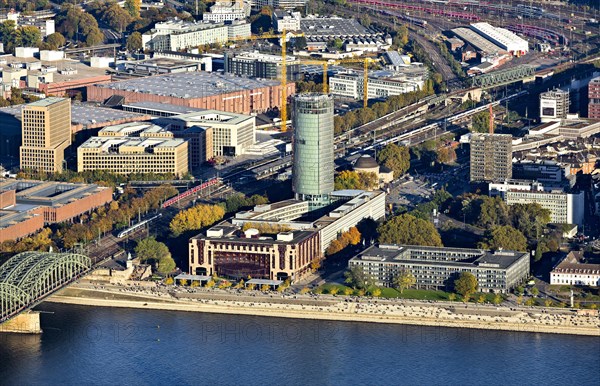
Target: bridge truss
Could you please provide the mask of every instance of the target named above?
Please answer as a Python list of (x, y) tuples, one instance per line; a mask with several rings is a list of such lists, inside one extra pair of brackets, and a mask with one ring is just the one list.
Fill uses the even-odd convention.
[(472, 78), (472, 87), (489, 88), (514, 83), (522, 80), (535, 74), (535, 70), (532, 66), (522, 65), (513, 68), (491, 72), (492, 73), (476, 76)]
[(78, 278), (92, 268), (92, 263), (89, 257), (80, 254), (68, 253), (24, 252), (12, 257), (0, 267), (0, 323), (12, 318), (22, 311), (31, 307), (46, 296)]

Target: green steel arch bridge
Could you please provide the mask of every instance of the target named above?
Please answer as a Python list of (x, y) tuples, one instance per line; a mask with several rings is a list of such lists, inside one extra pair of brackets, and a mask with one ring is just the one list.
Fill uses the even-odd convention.
[(91, 270), (93, 265), (91, 259), (85, 255), (73, 253), (31, 252), (23, 252), (12, 257), (4, 264), (0, 266), (0, 323), (7, 321), (22, 312), (33, 307), (49, 295), (80, 278)]

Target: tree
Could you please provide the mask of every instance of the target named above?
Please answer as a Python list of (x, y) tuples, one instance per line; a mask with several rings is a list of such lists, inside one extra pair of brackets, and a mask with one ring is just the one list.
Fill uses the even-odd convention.
[(502, 249), (516, 251), (527, 251), (527, 241), (524, 235), (519, 230), (507, 225), (505, 226), (497, 226), (485, 232), (483, 241), (479, 243), (479, 248), (486, 249), (497, 250)]
[(139, 51), (143, 49), (142, 35), (138, 32), (136, 32), (138, 31), (134, 32), (129, 36), (127, 40), (126, 47), (128, 51), (133, 52)]
[(375, 288), (371, 291), (371, 295), (374, 297), (380, 297), (382, 293), (382, 290), (379, 288)]
[(551, 213), (549, 209), (544, 208), (538, 203), (529, 203), (527, 204), (515, 204), (510, 206), (510, 217), (513, 227), (519, 230), (529, 239), (538, 239), (541, 234), (542, 229), (551, 221)]
[(215, 223), (223, 218), (225, 212), (222, 206), (218, 205), (211, 205), (201, 204), (180, 212), (176, 214), (169, 224), (169, 227), (173, 235), (177, 236), (186, 231), (193, 230), (198, 230)]
[(46, 45), (47, 43), (49, 49), (54, 50), (64, 46), (66, 43), (66, 41), (64, 37), (61, 33), (57, 32), (54, 33), (46, 37)]
[(393, 281), (394, 285), (400, 292), (402, 294), (404, 289), (408, 289), (416, 284), (416, 277), (412, 274), (410, 270), (405, 270), (403, 269), (396, 275)]
[(335, 178), (335, 190), (354, 189), (362, 189), (361, 182), (358, 173), (354, 171), (344, 170), (338, 174)]
[(493, 299), (493, 304), (498, 305), (502, 303), (502, 296), (498, 293), (496, 293)]
[(295, 38), (294, 47), (297, 50), (303, 50), (305, 49), (307, 45), (307, 41), (305, 37), (303, 36), (299, 36)]
[(536, 287), (532, 287), (530, 290), (531, 295), (535, 297), (537, 297), (539, 294), (539, 289)]
[(330, 293), (328, 294), (335, 295), (339, 292), (339, 288), (335, 286), (334, 286), (330, 288), (328, 292)]
[(410, 167), (410, 154), (408, 148), (404, 146), (399, 146), (393, 143), (391, 143), (379, 152), (377, 156), (378, 163), (387, 167), (394, 172), (394, 177), (397, 178), (405, 173)]
[(41, 32), (37, 27), (33, 26), (22, 26), (17, 28), (15, 36), (15, 44), (18, 46), (33, 47), (37, 47), (41, 42)]
[(169, 256), (164, 257), (158, 261), (157, 271), (162, 274), (166, 274), (170, 273), (176, 268), (176, 264), (172, 257), (171, 257), (169, 253)]
[(472, 123), (472, 131), (483, 133), (488, 133), (489, 131), (489, 124), (490, 116), (489, 111), (483, 111), (474, 115), (473, 114)]
[[(116, 3), (112, 3), (102, 14), (102, 20), (106, 22), (111, 28), (120, 32), (123, 32), (126, 28), (133, 20), (135, 18), (139, 17), (139, 9), (137, 13), (137, 16), (133, 17), (126, 9), (122, 8)], [(138, 0), (126, 0), (125, 6), (127, 6), (127, 2), (140, 1)]]
[(268, 292), (270, 290), (270, 286), (267, 284), (263, 284), (261, 287), (261, 291), (264, 292)]
[[(148, 262), (160, 265), (161, 260), (166, 260), (163, 264), (163, 269), (167, 269), (170, 265), (169, 259), (172, 261), (171, 255), (167, 246), (163, 243), (158, 241), (153, 237), (149, 237), (139, 241), (136, 246), (135, 251), (136, 256), (139, 257), (142, 262)], [(173, 263), (173, 270), (174, 268), (174, 261)]]
[(443, 246), (440, 235), (432, 223), (409, 214), (403, 214), (394, 217), (377, 228), (380, 243), (431, 246)]
[(456, 292), (462, 296), (465, 302), (467, 302), (471, 295), (477, 291), (478, 286), (478, 282), (476, 277), (471, 273), (466, 271), (461, 273), (459, 277), (454, 281), (454, 285)]
[(369, 274), (364, 271), (362, 267), (358, 266), (353, 266), (352, 268), (344, 273), (345, 279), (345, 283), (349, 284), (352, 288), (357, 289), (366, 289), (373, 285), (374, 285), (375, 281)]
[(140, 14), (141, 0), (125, 0), (124, 8), (129, 14), (132, 18), (136, 19), (140, 17)]
[(448, 296), (448, 300), (451, 301), (455, 301), (456, 299), (456, 294), (452, 293), (451, 292)]
[(379, 182), (377, 174), (373, 172), (359, 172), (358, 175), (360, 183), (361, 189), (368, 190), (374, 189), (378, 187), (379, 186)]
[(535, 304), (535, 300), (532, 298), (530, 298), (525, 301), (525, 305), (530, 306), (534, 306)]
[(167, 285), (173, 285), (174, 283), (174, 281), (173, 277), (167, 277), (164, 282), (166, 286)]
[(486, 299), (485, 294), (484, 296), (483, 294), (479, 296), (477, 300), (477, 303), (481, 304), (485, 303)]

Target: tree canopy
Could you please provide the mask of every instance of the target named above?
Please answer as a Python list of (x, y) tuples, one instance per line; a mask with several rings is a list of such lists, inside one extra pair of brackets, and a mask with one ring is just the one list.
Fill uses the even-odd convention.
[(369, 190), (378, 187), (378, 178), (376, 174), (372, 172), (362, 172), (350, 171), (346, 170), (339, 173), (335, 178), (335, 190), (352, 189)]
[(175, 267), (175, 263), (167, 246), (163, 243), (159, 242), (153, 237), (149, 237), (139, 241), (136, 246), (135, 249), (136, 256), (143, 262), (147, 262), (153, 264), (157, 267), (157, 271), (163, 274), (170, 273)]
[(416, 284), (416, 278), (409, 269), (403, 269), (394, 277), (393, 282), (394, 285), (400, 292), (402, 294), (404, 290), (410, 288)]
[(215, 223), (223, 218), (225, 214), (223, 207), (219, 205), (209, 205), (201, 204), (177, 213), (171, 221), (169, 227), (173, 235), (177, 236), (186, 231), (193, 230), (198, 230)]
[(350, 245), (356, 245), (360, 243), (361, 239), (361, 235), (356, 227), (352, 227), (347, 231), (342, 233), (337, 239), (332, 241), (326, 251), (326, 255), (331, 255), (341, 251)]
[(410, 214), (401, 214), (391, 219), (378, 227), (379, 243), (431, 246), (443, 246), (440, 235), (437, 230), (431, 222), (418, 218)]
[(478, 286), (478, 282), (476, 277), (471, 273), (466, 271), (461, 273), (459, 277), (454, 281), (454, 287), (456, 292), (461, 295), (466, 303), (472, 294), (474, 294), (477, 290)]
[(142, 36), (139, 32), (133, 32), (128, 38), (126, 43), (126, 47), (128, 51), (133, 52), (139, 51), (143, 49), (143, 45)]
[(377, 161), (394, 172), (394, 177), (397, 178), (407, 172), (410, 167), (410, 154), (408, 148), (404, 146), (399, 146), (393, 143), (390, 143), (377, 154)]
[(489, 249), (496, 250), (500, 249), (518, 251), (527, 251), (527, 240), (522, 232), (508, 225), (497, 226), (485, 232), (483, 241), (479, 243), (479, 247), (483, 249)]
[(373, 277), (364, 271), (361, 266), (354, 266), (344, 273), (345, 279), (345, 283), (349, 284), (352, 288), (357, 289), (365, 290), (374, 285), (375, 281)]

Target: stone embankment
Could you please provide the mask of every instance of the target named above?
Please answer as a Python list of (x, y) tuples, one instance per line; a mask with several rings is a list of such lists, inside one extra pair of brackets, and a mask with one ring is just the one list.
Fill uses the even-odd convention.
[(600, 318), (596, 315), (579, 313), (575, 310), (532, 307), (512, 308), (470, 304), (442, 302), (427, 302), (393, 299), (372, 299), (324, 295), (267, 294), (256, 291), (214, 290), (180, 288), (159, 286), (105, 286), (77, 285), (66, 289), (46, 300), (50, 302), (83, 305), (215, 313), (342, 321), (369, 322), (482, 329), (600, 336)]

